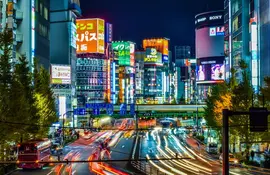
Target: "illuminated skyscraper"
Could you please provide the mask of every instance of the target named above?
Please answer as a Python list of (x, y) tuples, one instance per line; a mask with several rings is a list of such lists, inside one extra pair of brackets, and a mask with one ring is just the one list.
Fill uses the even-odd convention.
[(14, 42), (13, 53), (13, 58), (17, 58), (22, 56), (26, 56), (30, 65), (33, 65), (34, 57), (39, 58), (39, 63), (43, 65), (47, 69), (49, 69), (50, 61), (50, 45), (49, 41), (50, 17), (49, 13), (50, 11), (50, 0), (36, 1), (38, 0), (19, 0), (15, 1), (5, 0), (0, 0), (0, 7), (1, 11), (0, 20), (1, 23), (0, 28), (1, 31), (6, 28), (13, 31)]
[[(267, 48), (268, 39), (260, 44), (260, 38), (265, 38), (269, 32), (267, 30), (262, 24), (261, 29), (265, 31), (264, 36), (260, 37), (260, 30), (259, 23), (266, 24), (266, 20), (270, 18), (266, 15), (269, 15), (268, 5), (264, 4), (268, 1), (259, 0), (259, 1), (252, 0), (248, 1), (238, 0), (225, 0), (224, 2), (225, 14), (224, 18), (225, 24), (225, 49), (226, 71), (226, 79), (230, 78), (230, 68), (235, 68), (237, 72), (236, 77), (239, 82), (242, 79), (239, 65), (239, 61), (243, 59), (248, 65), (248, 69), (250, 73), (250, 78), (253, 88), (258, 91), (260, 84), (260, 74), (267, 74), (269, 67), (268, 61), (267, 54), (269, 48)], [(259, 20), (259, 3), (261, 3), (260, 7), (262, 12)], [(259, 55), (259, 48), (262, 44), (262, 49)], [(261, 57), (264, 60), (260, 60)]]

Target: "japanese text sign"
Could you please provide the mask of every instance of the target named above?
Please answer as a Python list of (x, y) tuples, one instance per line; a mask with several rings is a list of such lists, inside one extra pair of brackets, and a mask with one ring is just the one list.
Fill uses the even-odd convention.
[(76, 21), (77, 31), (77, 42), (76, 40), (77, 48), (77, 52), (78, 54), (83, 53), (99, 53), (104, 54), (105, 48), (105, 40), (104, 36), (105, 24), (104, 20), (100, 19), (80, 19)]

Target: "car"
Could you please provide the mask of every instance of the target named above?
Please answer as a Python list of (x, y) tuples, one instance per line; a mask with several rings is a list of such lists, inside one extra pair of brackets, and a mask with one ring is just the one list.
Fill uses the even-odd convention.
[[(233, 154), (229, 153), (229, 163), (232, 164), (238, 164), (239, 162), (240, 161), (236, 158), (235, 157)], [(221, 154), (219, 158), (220, 163), (222, 164), (223, 160), (223, 154)]]
[(208, 143), (206, 147), (206, 152), (207, 152), (211, 154), (217, 154), (218, 152), (218, 145), (215, 143)]

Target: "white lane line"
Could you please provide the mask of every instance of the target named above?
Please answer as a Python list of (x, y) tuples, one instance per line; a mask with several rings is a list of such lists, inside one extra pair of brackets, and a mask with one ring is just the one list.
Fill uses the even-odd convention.
[(49, 175), (53, 173), (53, 171), (51, 171), (46, 175)]

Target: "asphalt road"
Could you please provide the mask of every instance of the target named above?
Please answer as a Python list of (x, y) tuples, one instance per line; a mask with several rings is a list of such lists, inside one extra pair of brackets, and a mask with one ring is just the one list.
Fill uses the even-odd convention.
[[(217, 159), (208, 154), (203, 150), (199, 151), (196, 149), (197, 145), (188, 145), (186, 141), (190, 141), (186, 137), (182, 136), (183, 138), (176, 137), (173, 132), (154, 131), (156, 132), (149, 132), (140, 137), (142, 138), (140, 145), (140, 157), (144, 157), (148, 155), (151, 158), (176, 158), (176, 152), (178, 157), (190, 157), (190, 159), (184, 159), (161, 161), (153, 161), (146, 164), (152, 167), (147, 169), (148, 173), (152, 174), (158, 174), (162, 171), (167, 174), (174, 174), (189, 175), (198, 174), (202, 175), (207, 174), (222, 174), (222, 169), (221, 165)], [(240, 167), (230, 167), (230, 174), (237, 175), (250, 175), (254, 173)], [(152, 169), (150, 173), (148, 169)]]
[[(81, 138), (75, 142), (69, 145), (64, 148), (64, 154), (61, 158), (61, 160), (69, 159), (70, 161), (75, 160), (88, 160), (93, 153), (99, 145), (99, 143), (104, 141), (106, 133), (112, 133), (109, 131), (103, 133), (98, 133), (89, 139)], [(54, 175), (83, 175), (85, 174), (90, 175), (96, 173), (91, 172), (91, 168), (88, 163), (80, 163), (64, 164), (60, 163), (58, 164), (45, 166), (43, 169), (31, 170), (26, 170), (18, 169), (14, 172), (10, 174), (15, 175)], [(134, 139), (135, 137), (131, 135), (126, 136), (124, 133), (117, 141), (115, 145), (110, 148), (111, 154), (111, 160), (118, 159), (124, 159), (128, 160), (130, 158), (130, 154), (132, 150)], [(128, 162), (113, 162), (109, 164), (115, 169), (122, 170), (120, 169), (126, 170)], [(104, 169), (102, 174), (108, 175), (113, 174), (105, 169)], [(57, 160), (56, 156), (54, 159)], [(120, 132), (127, 133), (122, 131)]]

